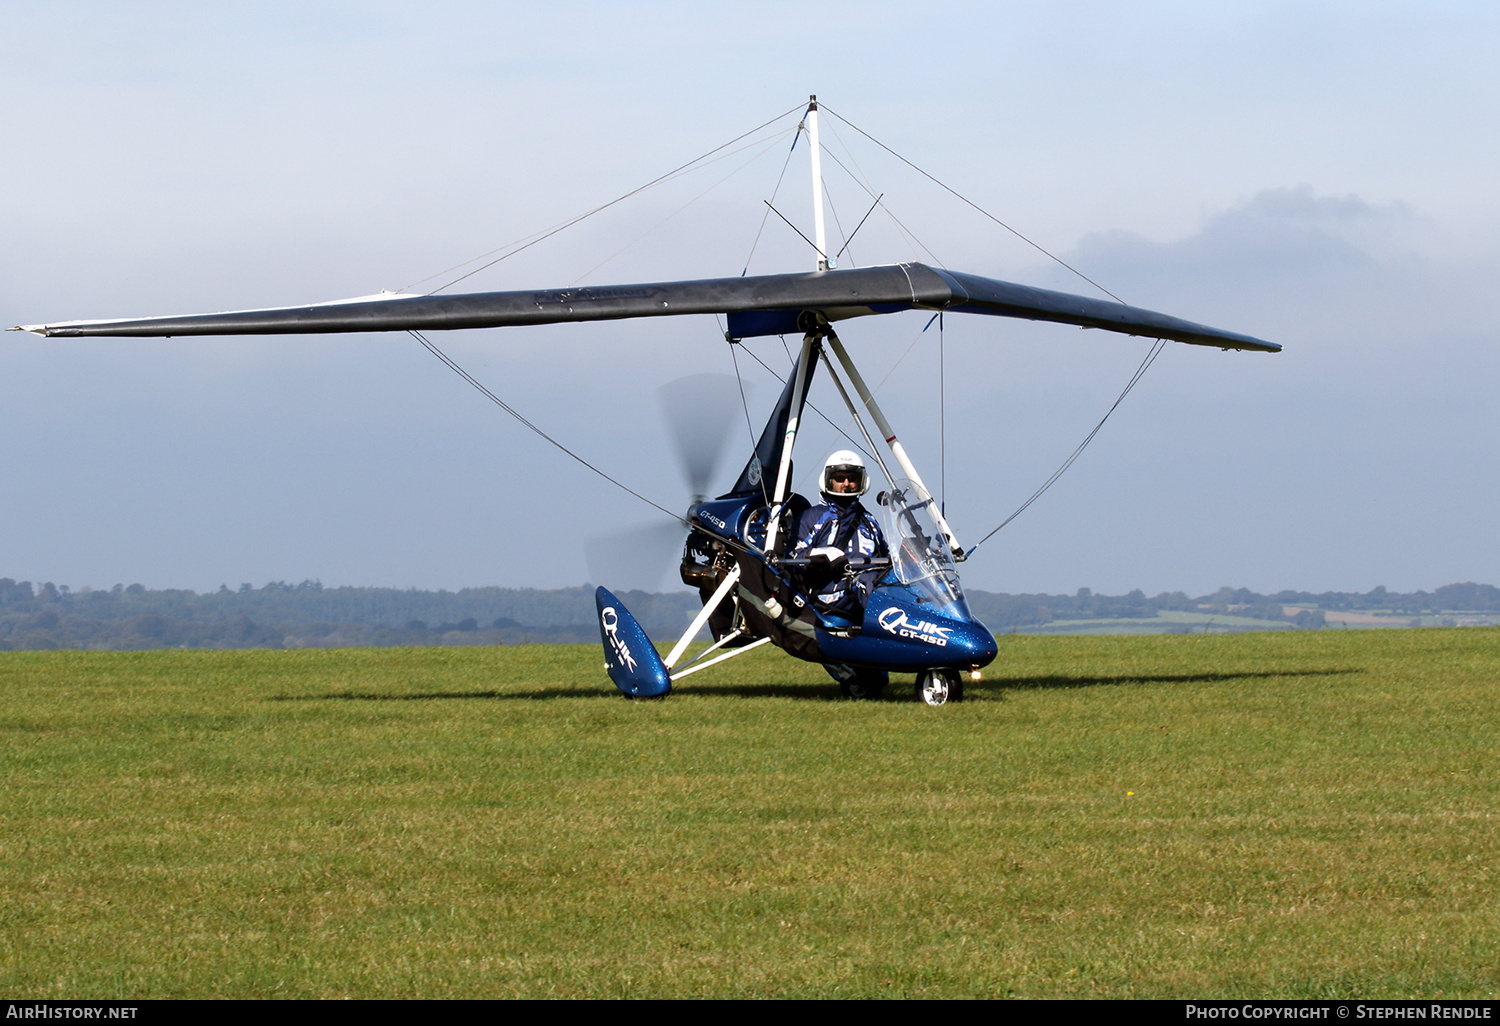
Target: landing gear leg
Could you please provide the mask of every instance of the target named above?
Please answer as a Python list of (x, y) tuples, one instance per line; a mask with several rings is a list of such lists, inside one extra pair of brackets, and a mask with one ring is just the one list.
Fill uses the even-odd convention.
[(938, 706), (950, 703), (963, 701), (964, 695), (962, 677), (954, 670), (935, 669), (923, 671), (916, 678), (915, 696), (917, 700), (931, 706)]

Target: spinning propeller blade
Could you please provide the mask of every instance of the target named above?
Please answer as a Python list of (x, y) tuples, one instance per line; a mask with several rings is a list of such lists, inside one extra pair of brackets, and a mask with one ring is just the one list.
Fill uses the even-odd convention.
[[(741, 399), (735, 378), (723, 374), (698, 374), (675, 380), (657, 390), (663, 415), (679, 458), (679, 469), (695, 504), (704, 498), (719, 468)], [(629, 590), (657, 591), (668, 581), (668, 572), (680, 559), (686, 531), (680, 523), (658, 522), (590, 537), (585, 542), (585, 558), (592, 581), (618, 591)]]
[(585, 560), (593, 584), (603, 584), (618, 593), (634, 590), (653, 592), (661, 590), (667, 581), (667, 574), (681, 554), (685, 532), (681, 524), (663, 521), (590, 537), (584, 543)]
[(677, 451), (682, 476), (695, 503), (705, 496), (720, 462), (735, 419), (736, 408), (740, 405), (740, 396), (735, 378), (719, 374), (699, 374), (678, 379), (658, 389), (664, 418)]

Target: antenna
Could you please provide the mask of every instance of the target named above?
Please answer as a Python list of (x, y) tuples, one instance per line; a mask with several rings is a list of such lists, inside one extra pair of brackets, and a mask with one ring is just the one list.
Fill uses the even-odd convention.
[(809, 97), (809, 106), (806, 118), (810, 142), (814, 221), (814, 242), (818, 257), (817, 270), (826, 271), (836, 266), (836, 261), (827, 256), (824, 220), (823, 195), (821, 168), (821, 155), (818, 128), (818, 108), (816, 94)]

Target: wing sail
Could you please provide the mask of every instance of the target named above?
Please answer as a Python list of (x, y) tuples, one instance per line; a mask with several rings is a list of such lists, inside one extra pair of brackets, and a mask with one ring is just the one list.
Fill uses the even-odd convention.
[(1055, 322), (1228, 349), (1279, 351), (1280, 345), (1134, 307), (911, 263), (843, 270), (598, 287), (425, 296), (395, 295), (297, 307), (133, 319), (77, 321), (21, 326), (22, 330), (53, 338), (94, 336), (129, 337), (290, 334), (462, 329), (696, 314), (727, 314), (732, 338), (796, 332), (802, 313), (817, 312), (829, 320), (914, 309), (943, 310)]

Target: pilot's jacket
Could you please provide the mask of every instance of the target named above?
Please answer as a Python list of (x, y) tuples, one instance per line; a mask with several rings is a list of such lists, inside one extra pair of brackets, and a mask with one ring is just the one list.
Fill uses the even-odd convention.
[[(799, 519), (793, 545), (787, 556), (805, 559), (811, 550), (830, 546), (842, 550), (851, 560), (859, 558), (886, 558), (889, 554), (883, 532), (874, 518), (856, 498), (846, 504), (823, 503), (810, 507)], [(852, 578), (842, 573), (830, 575), (810, 566), (802, 575), (802, 583), (818, 606), (858, 622), (863, 616), (863, 609), (870, 593), (887, 570), (882, 568), (865, 571)]]

